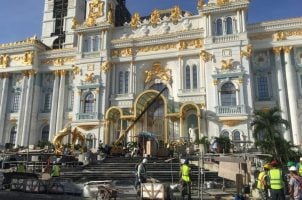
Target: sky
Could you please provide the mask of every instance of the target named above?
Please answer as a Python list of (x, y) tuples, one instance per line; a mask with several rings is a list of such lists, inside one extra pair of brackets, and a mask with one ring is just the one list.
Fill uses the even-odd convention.
[[(23, 40), (24, 39), (36, 35), (40, 38), (42, 27), (43, 14), (44, 4), (44, 0), (0, 0), (0, 44)], [(302, 0), (250, 0), (250, 4), (248, 18), (248, 23), (252, 23), (271, 20), (298, 17), (302, 16), (301, 7), (302, 9)], [(154, 9), (164, 9), (179, 5), (182, 9), (197, 13), (196, 7), (197, 3), (197, 0), (126, 0), (128, 9), (131, 13), (135, 12), (139, 12), (141, 16), (149, 15)]]

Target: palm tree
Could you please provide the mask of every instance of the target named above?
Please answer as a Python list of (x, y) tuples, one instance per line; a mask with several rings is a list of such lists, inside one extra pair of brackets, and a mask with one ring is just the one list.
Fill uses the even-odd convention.
[(283, 133), (284, 129), (288, 129), (289, 125), (288, 121), (283, 119), (281, 116), (281, 111), (279, 108), (275, 107), (267, 110), (260, 110), (254, 111), (254, 117), (252, 122), (251, 125), (254, 129), (253, 130), (253, 136), (255, 140), (255, 145), (259, 147), (264, 152), (262, 153), (267, 153), (272, 154), (275, 158), (278, 154), (278, 149), (276, 143), (281, 140), (279, 139), (282, 138), (283, 140), (283, 136), (282, 131)]

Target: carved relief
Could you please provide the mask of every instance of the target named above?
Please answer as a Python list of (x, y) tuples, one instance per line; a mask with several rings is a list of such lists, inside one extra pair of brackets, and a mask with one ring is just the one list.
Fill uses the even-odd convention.
[(273, 39), (276, 41), (285, 40), (286, 38), (286, 33), (282, 31), (280, 31), (276, 32), (273, 36)]
[(146, 84), (150, 82), (152, 80), (156, 78), (159, 78), (164, 81), (169, 82), (171, 81), (171, 71), (168, 69), (163, 68), (160, 63), (156, 62), (158, 63), (154, 63), (151, 70), (147, 70), (143, 73), (145, 73), (145, 82)]
[(83, 82), (89, 83), (93, 83), (94, 81), (94, 77), (95, 79), (94, 73), (89, 73), (91, 74), (85, 74), (85, 76)]
[(227, 60), (221, 60), (221, 65), (222, 63), (221, 69), (224, 70), (230, 70), (233, 66), (234, 59), (233, 61), (233, 59), (229, 59)]
[(102, 63), (101, 67), (101, 71), (106, 72), (107, 72), (111, 69), (112, 63), (110, 61), (106, 61)]
[(93, 0), (89, 5), (89, 12), (88, 17), (85, 23), (88, 27), (92, 26), (96, 24), (96, 19), (104, 15), (103, 11), (104, 7), (104, 2), (102, 2), (99, 0)]
[(72, 29), (76, 29), (79, 24), (76, 18), (77, 17), (73, 17), (72, 19), (72, 23), (71, 27)]
[(240, 54), (241, 58), (245, 56), (247, 59), (251, 57), (252, 53), (252, 44), (251, 46), (250, 44), (246, 46), (245, 49), (246, 50), (241, 50)]
[(9, 66), (10, 60), (10, 56), (6, 54), (5, 55), (1, 55), (0, 58), (0, 66), (1, 68), (5, 68)]
[(201, 59), (205, 62), (209, 62), (213, 57), (213, 55), (204, 50), (202, 50), (200, 54)]
[(76, 59), (73, 57), (65, 57), (61, 58), (57, 58), (44, 60), (43, 59), (42, 64), (48, 64), (56, 66), (62, 66), (66, 63), (72, 62)]
[(160, 20), (160, 14), (158, 10), (154, 10), (151, 14), (150, 23), (154, 26), (158, 25), (157, 24)]
[(197, 7), (199, 10), (203, 9), (204, 4), (204, 0), (198, 0)]
[(32, 51), (28, 51), (30, 52), (26, 52), (24, 55), (23, 63), (27, 65), (32, 65), (34, 60), (34, 52)]
[(80, 67), (76, 66), (77, 65), (73, 65), (72, 68), (73, 75), (78, 75), (80, 72)]
[(217, 0), (217, 4), (220, 6), (224, 5), (229, 3), (229, 0)]

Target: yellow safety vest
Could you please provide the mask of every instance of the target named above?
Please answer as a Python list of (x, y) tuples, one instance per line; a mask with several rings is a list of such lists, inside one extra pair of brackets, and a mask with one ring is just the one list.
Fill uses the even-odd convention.
[(60, 176), (60, 167), (56, 165), (54, 165), (52, 169), (51, 175), (52, 177), (56, 177)]
[(191, 170), (189, 166), (185, 164), (183, 166), (182, 164), (181, 171), (182, 177), (181, 177), (183, 181), (188, 182), (192, 181), (190, 179), (190, 170)]
[(267, 176), (265, 172), (266, 171), (263, 171), (258, 175), (257, 188), (260, 189), (264, 190), (265, 188), (264, 189), (265, 183), (265, 177)]
[(299, 167), (298, 172), (301, 177), (302, 175), (302, 164), (300, 163), (299, 162)]
[(272, 169), (269, 171), (270, 183), (271, 189), (277, 189), (275, 190), (281, 189), (283, 188), (282, 173), (280, 169)]

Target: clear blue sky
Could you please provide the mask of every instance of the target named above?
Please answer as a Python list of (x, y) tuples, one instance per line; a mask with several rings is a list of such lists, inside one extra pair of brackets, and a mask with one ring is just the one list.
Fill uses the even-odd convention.
[[(44, 0), (0, 0), (0, 44), (5, 43), (22, 40), (27, 37), (35, 35), (41, 35)], [(302, 0), (251, 0), (248, 19), (249, 19), (249, 23), (278, 19), (297, 17), (302, 16), (301, 7), (302, 9)], [(148, 15), (154, 8), (161, 9), (169, 8), (175, 5), (179, 5), (183, 9), (196, 13), (196, 4), (197, 0), (126, 0), (128, 8), (131, 13), (138, 11), (142, 15)]]

